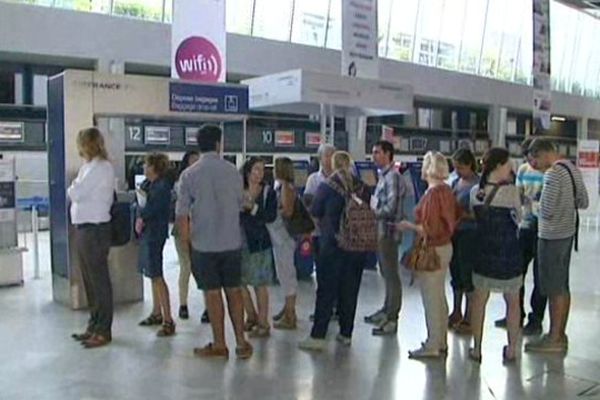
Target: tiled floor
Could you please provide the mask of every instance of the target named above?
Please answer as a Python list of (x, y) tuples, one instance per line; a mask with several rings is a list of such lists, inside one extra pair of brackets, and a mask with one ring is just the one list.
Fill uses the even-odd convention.
[[(407, 350), (418, 346), (426, 334), (418, 290), (408, 285), (409, 277), (404, 278), (404, 305), (397, 337), (379, 338), (370, 336), (370, 327), (361, 322), (362, 316), (376, 308), (381, 300), (383, 285), (377, 272), (366, 272), (362, 286), (354, 340), (351, 349), (339, 348), (332, 339), (327, 353), (309, 354), (296, 349), (297, 342), (306, 336), (310, 328), (308, 318), (314, 303), (314, 284), (301, 284), (299, 312), (302, 319), (298, 332), (273, 332), (271, 339), (254, 341), (255, 355), (250, 361), (209, 361), (193, 358), (191, 349), (210, 340), (209, 327), (198, 322), (203, 307), (200, 294), (193, 289), (190, 304), (193, 319), (178, 322), (178, 333), (174, 338), (158, 339), (152, 330), (136, 326), (137, 322), (150, 311), (151, 301), (117, 308), (113, 344), (106, 348), (89, 351), (83, 350), (69, 338), (69, 334), (84, 325), (86, 312), (73, 312), (52, 302), (48, 260), (47, 235), (42, 235), (42, 280), (33, 280), (29, 253), (25, 287), (0, 289), (0, 400), (43, 399), (254, 399), (511, 399), (600, 399), (600, 285), (597, 253), (600, 237), (596, 232), (582, 234), (580, 253), (574, 255), (572, 273), (573, 307), (569, 326), (570, 350), (566, 357), (530, 355), (525, 353), (517, 366), (504, 367), (501, 363), (501, 350), (506, 339), (504, 331), (493, 328), (492, 320), (504, 313), (500, 296), (492, 297), (488, 309), (483, 363), (480, 367), (469, 362), (466, 355), (469, 345), (468, 338), (449, 336), (450, 352), (447, 361), (420, 362), (407, 359)], [(177, 266), (173, 246), (170, 242), (166, 251), (167, 274), (175, 309)], [(283, 300), (276, 286), (272, 291), (272, 311), (278, 309)], [(334, 336), (336, 328), (332, 323), (330, 338)]]

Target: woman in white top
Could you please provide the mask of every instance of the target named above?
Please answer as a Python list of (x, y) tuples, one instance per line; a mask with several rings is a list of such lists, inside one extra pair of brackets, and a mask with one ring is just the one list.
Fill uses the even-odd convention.
[(77, 147), (84, 162), (67, 192), (71, 202), (70, 214), (72, 223), (76, 229), (76, 246), (78, 259), (90, 312), (90, 318), (85, 332), (71, 335), (74, 339), (81, 342), (85, 348), (94, 348), (109, 344), (112, 338), (111, 330), (113, 315), (113, 305), (112, 288), (108, 268), (108, 255), (111, 243), (110, 212), (114, 195), (114, 169), (109, 161), (102, 134), (96, 127), (80, 130), (77, 139)]
[(275, 159), (275, 170), (276, 188), (278, 203), (278, 213), (276, 221), (267, 226), (270, 233), (277, 276), (285, 295), (285, 304), (283, 309), (273, 318), (275, 322), (273, 326), (276, 329), (294, 330), (297, 326), (296, 305), (296, 298), (298, 286), (294, 257), (296, 246), (296, 241), (288, 232), (284, 225), (283, 218), (290, 218), (293, 214), (296, 195), (294, 184), (294, 171), (293, 162), (287, 157)]

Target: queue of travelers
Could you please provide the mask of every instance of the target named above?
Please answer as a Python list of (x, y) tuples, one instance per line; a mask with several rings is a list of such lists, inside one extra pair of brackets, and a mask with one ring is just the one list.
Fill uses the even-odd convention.
[[(428, 187), (414, 209), (414, 219), (405, 214), (403, 204), (411, 189), (394, 165), (394, 145), (384, 140), (373, 145), (372, 157), (378, 171), (378, 184), (372, 191), (359, 177), (350, 154), (325, 144), (319, 148), (320, 168), (309, 177), (302, 199), (296, 190), (293, 162), (285, 157), (275, 159), (273, 184), (266, 181), (264, 160), (250, 157), (239, 171), (221, 157), (223, 135), (220, 127), (205, 124), (197, 134), (198, 151), (185, 154), (175, 185), (175, 223), (172, 231), (180, 265), (179, 288), (179, 318), (189, 319), (188, 296), (190, 274), (204, 295), (205, 322), (210, 322), (213, 340), (193, 351), (198, 358), (229, 357), (229, 348), (225, 338), (225, 301), (234, 332), (236, 358), (250, 359), (254, 348), (247, 338), (269, 338), (272, 329), (297, 330), (298, 282), (293, 258), (298, 239), (311, 235), (315, 254), (317, 288), (312, 330), (297, 346), (306, 351), (324, 351), (330, 320), (338, 320), (337, 343), (351, 347), (359, 293), (367, 251), (376, 251), (385, 288), (382, 307), (363, 318), (373, 326), (372, 335), (396, 335), (402, 304), (401, 264), (410, 269), (421, 293), (427, 336), (420, 347), (409, 352), (409, 359), (444, 358), (448, 352), (448, 330), (474, 338), (468, 358), (481, 364), (485, 314), (490, 293), (501, 293), (506, 303), (506, 315), (494, 323), (507, 329), (507, 342), (502, 351), (503, 362), (514, 363), (520, 355), (523, 336), (536, 336), (525, 345), (525, 352), (565, 353), (568, 349), (567, 324), (570, 306), (569, 270), (572, 248), (577, 248), (578, 210), (588, 208), (588, 196), (581, 173), (573, 163), (559, 154), (553, 142), (539, 137), (522, 144), (524, 162), (516, 172), (507, 149), (489, 148), (479, 165), (470, 149), (458, 149), (451, 159), (455, 177), (449, 181), (449, 162), (443, 154), (431, 151), (424, 156), (421, 174)], [(71, 335), (86, 348), (102, 347), (112, 342), (112, 287), (108, 270), (111, 210), (114, 199), (114, 171), (98, 128), (80, 130), (76, 142), (84, 164), (66, 192), (71, 202), (70, 216), (76, 232), (77, 254), (91, 315), (84, 331)], [(139, 242), (138, 270), (152, 281), (153, 311), (139, 325), (159, 327), (157, 335), (163, 338), (177, 334), (171, 310), (169, 289), (163, 275), (163, 249), (167, 240), (173, 189), (168, 177), (169, 161), (165, 154), (153, 153), (145, 157), (145, 181), (137, 191), (137, 214), (134, 230)], [(283, 308), (271, 318), (269, 292), (278, 280), (285, 300)], [(534, 276), (529, 315), (524, 304), (524, 282), (531, 263)], [(414, 244), (404, 256), (398, 251), (404, 233), (415, 232)], [(550, 332), (541, 336), (546, 302), (549, 306)], [(453, 300), (451, 313), (446, 298), (446, 279), (449, 271)]]

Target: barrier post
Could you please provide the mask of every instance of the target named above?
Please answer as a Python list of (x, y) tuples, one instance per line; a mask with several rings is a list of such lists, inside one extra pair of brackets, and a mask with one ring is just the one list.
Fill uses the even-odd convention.
[(32, 205), (31, 217), (32, 219), (31, 223), (32, 227), (33, 239), (33, 247), (34, 269), (34, 279), (40, 279), (39, 254), (38, 233), (39, 229), (37, 205)]

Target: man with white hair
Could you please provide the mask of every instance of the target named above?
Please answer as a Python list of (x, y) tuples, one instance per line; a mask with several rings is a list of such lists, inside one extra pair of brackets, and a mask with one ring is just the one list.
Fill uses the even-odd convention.
[[(303, 197), (306, 206), (309, 208), (320, 184), (326, 181), (326, 180), (333, 171), (332, 164), (332, 157), (336, 150), (334, 146), (330, 144), (321, 144), (317, 152), (319, 159), (320, 167), (318, 171), (313, 173), (308, 177)], [(316, 228), (313, 234), (313, 252), (317, 274), (319, 273), (320, 265), (320, 256), (319, 258), (320, 249), (319, 236), (320, 234), (317, 222)], [(334, 311), (334, 318), (338, 316)]]

